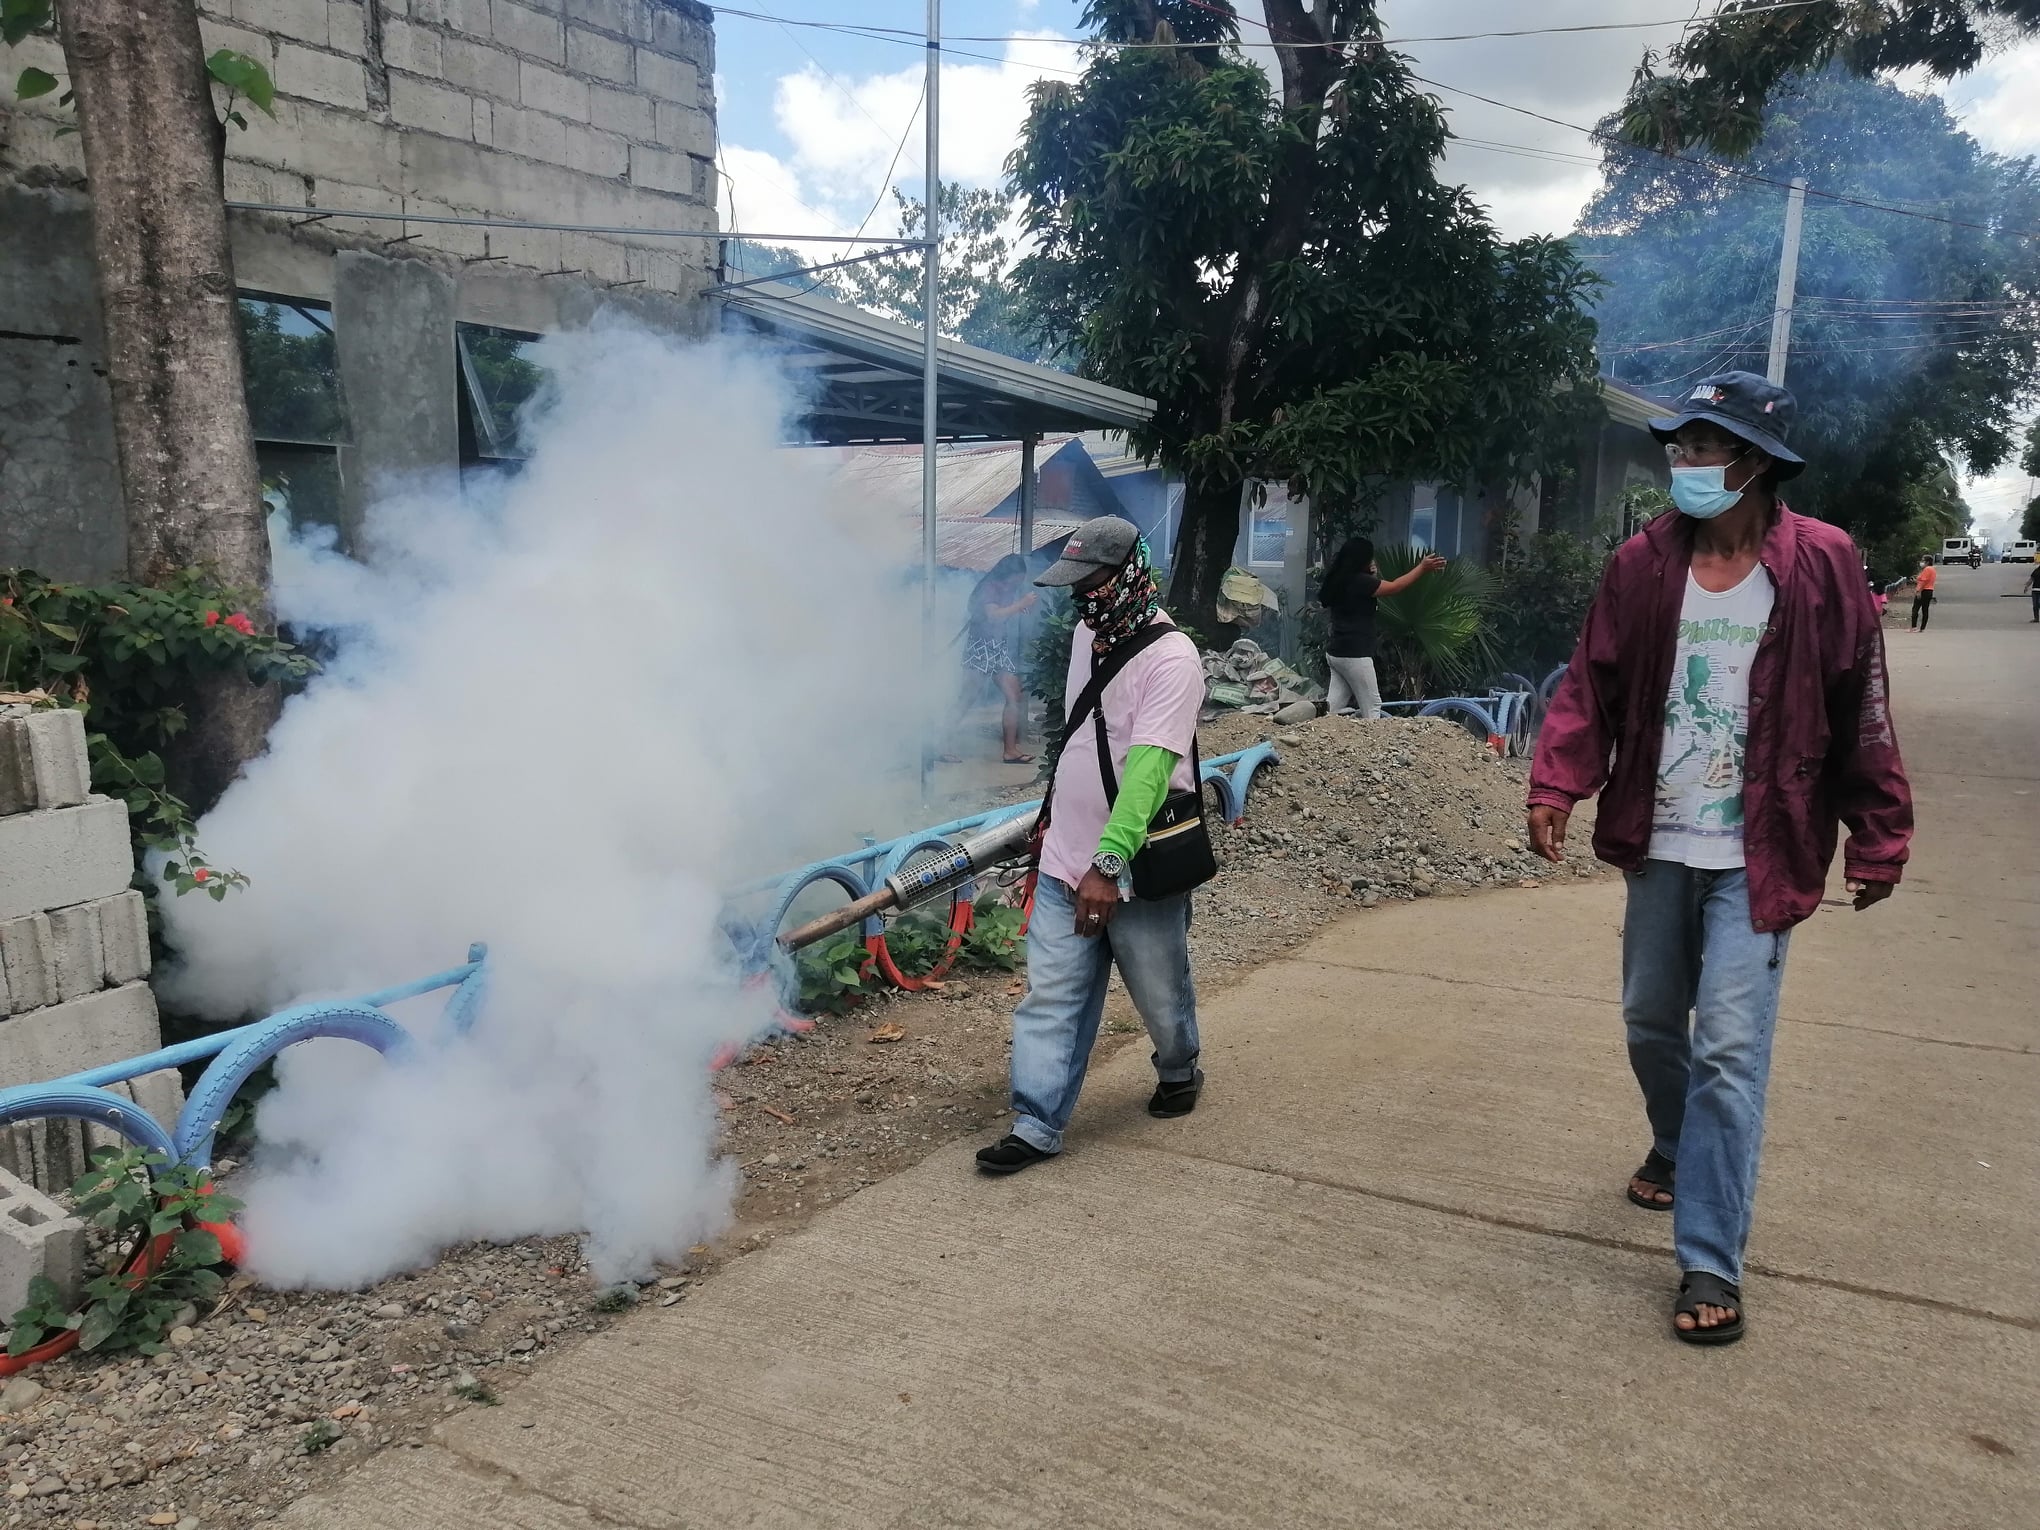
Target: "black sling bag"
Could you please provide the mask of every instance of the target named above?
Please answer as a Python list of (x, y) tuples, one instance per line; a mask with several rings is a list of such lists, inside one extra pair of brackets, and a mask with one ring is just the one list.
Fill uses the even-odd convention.
[[(1194, 731), (1191, 752), (1193, 784), (1188, 790), (1170, 792), (1151, 820), (1147, 839), (1130, 863), (1134, 896), (1151, 902), (1185, 893), (1217, 876), (1217, 863), (1204, 813), (1200, 755)], [(1105, 688), (1139, 651), (1180, 630), (1169, 623), (1152, 622), (1095, 665), (1089, 681), (1067, 716), (1063, 732), (1065, 746), (1090, 712), (1097, 711), (1096, 735), (1100, 772), (1109, 807), (1116, 803), (1119, 788), (1100, 702)], [(1036, 821), (1035, 838), (1037, 850), (1049, 822), (1054, 786), (1053, 774)]]

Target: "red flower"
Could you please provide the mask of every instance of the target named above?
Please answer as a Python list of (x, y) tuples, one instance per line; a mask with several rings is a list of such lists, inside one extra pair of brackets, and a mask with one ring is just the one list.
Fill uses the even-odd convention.
[(242, 613), (235, 613), (225, 619), (226, 625), (244, 636), (253, 636), (255, 632), (255, 627), (251, 619)]
[(204, 883), (211, 875), (209, 868), (201, 867), (194, 868), (192, 875), (195, 882)]
[(221, 616), (219, 612), (215, 610), (208, 612), (204, 623), (205, 627), (210, 628), (215, 626), (221, 621)]

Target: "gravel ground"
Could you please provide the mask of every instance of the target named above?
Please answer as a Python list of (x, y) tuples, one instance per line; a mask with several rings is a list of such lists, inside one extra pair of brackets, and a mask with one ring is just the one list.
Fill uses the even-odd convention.
[[(371, 1452), (418, 1446), (448, 1412), (490, 1404), (538, 1365), (642, 1303), (678, 1304), (726, 1262), (802, 1225), (811, 1215), (955, 1139), (1004, 1129), (1009, 1012), (1025, 984), (1009, 973), (963, 973), (932, 994), (881, 996), (805, 1035), (765, 1043), (719, 1077), (725, 1149), (742, 1163), (742, 1189), (726, 1234), (637, 1292), (599, 1291), (570, 1238), (451, 1249), (436, 1266), (351, 1295), (269, 1293), (238, 1277), (222, 1306), (175, 1333), (173, 1348), (152, 1360), (61, 1359), (0, 1387), (0, 1459), (8, 1477), (2, 1524), (104, 1529), (144, 1525), (216, 1530), (260, 1522)], [(1575, 861), (1559, 869), (1529, 858), (1522, 841), (1523, 763), (1500, 761), (1456, 725), (1436, 720), (1359, 723), (1337, 717), (1283, 729), (1260, 717), (1232, 717), (1207, 725), (1201, 736), (1207, 758), (1273, 737), (1283, 761), (1255, 784), (1245, 826), (1220, 833), (1221, 876), (1198, 894), (1192, 963), (1206, 992), (1306, 939), (1329, 920), (1381, 902), (1600, 874), (1585, 854), (1585, 824), (1574, 828)], [(1101, 1057), (1142, 1033), (1116, 982), (1100, 1042)]]

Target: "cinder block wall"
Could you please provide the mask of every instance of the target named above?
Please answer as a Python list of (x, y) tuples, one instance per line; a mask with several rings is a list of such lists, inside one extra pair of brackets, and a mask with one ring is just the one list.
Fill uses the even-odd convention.
[[(277, 88), (274, 118), (249, 110), (249, 129), (227, 135), (226, 191), (233, 200), (635, 227), (710, 228), (716, 210), (713, 12), (692, 0), (199, 0), (205, 48), (241, 51), (265, 63)], [(337, 236), (375, 248), (406, 233), (413, 252), (437, 251), (533, 272), (575, 271), (594, 284), (633, 281), (653, 291), (691, 299), (708, 283), (716, 261), (715, 242), (497, 231), (332, 218), (296, 242), (310, 250)], [(84, 171), (79, 139), (57, 135), (72, 115), (52, 96), (14, 106), (0, 176), (38, 166), (68, 179)], [(35, 64), (64, 79), (69, 71), (53, 39), (35, 36), (16, 49), (10, 65)], [(0, 88), (0, 121), (12, 103)], [(280, 290), (316, 297), (287, 281)]]
[[(694, 0), (198, 0), (205, 48), (240, 50), (264, 62), (277, 86), (274, 118), (247, 109), (248, 131), (227, 130), (226, 197), (306, 209), (305, 215), (229, 212), (235, 284), (244, 291), (332, 304), (349, 426), (339, 443), (344, 547), (384, 484), (403, 477), (434, 493), (451, 489), (457, 465), (455, 323), (541, 333), (580, 327), (607, 313), (667, 335), (705, 332), (720, 249), (716, 238), (575, 234), (331, 216), (346, 209), (642, 229), (713, 230), (717, 225), (712, 12)], [(96, 580), (121, 574), (127, 545), (90, 243), (90, 205), (75, 115), (56, 93), (19, 103), (10, 93), (19, 68), (34, 65), (68, 82), (68, 66), (53, 36), (35, 35), (8, 52), (0, 73), (0, 565), (24, 563), (58, 579)]]
[[(130, 887), (134, 870), (125, 806), (91, 791), (83, 718), (76, 710), (0, 706), (0, 1087), (37, 1083), (152, 1051), (162, 1044), (157, 1009), (147, 981), (150, 949), (143, 897)], [(66, 1188), (84, 1169), (89, 1148), (116, 1139), (102, 1129), (71, 1122), (36, 1122), (0, 1129), (0, 1167), (46, 1191)], [(178, 1073), (170, 1068), (117, 1087), (170, 1129), (183, 1103)]]

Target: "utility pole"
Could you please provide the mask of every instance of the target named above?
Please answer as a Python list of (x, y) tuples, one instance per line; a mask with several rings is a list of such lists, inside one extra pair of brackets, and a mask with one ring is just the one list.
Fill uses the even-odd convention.
[(1783, 385), (1790, 339), (1792, 311), (1796, 300), (1796, 284), (1807, 182), (1802, 176), (1792, 182), (1787, 201), (1781, 257), (1769, 351), (1767, 378), (1774, 385)]
[(924, 312), (924, 376), (922, 422), (922, 542), (923, 564), (921, 655), (923, 725), (920, 731), (920, 781), (923, 804), (928, 805), (933, 738), (929, 718), (930, 699), (935, 695), (934, 634), (937, 545), (937, 446), (939, 433), (938, 352), (941, 211), (939, 83), (940, 79), (940, 0), (928, 0), (925, 65)]

